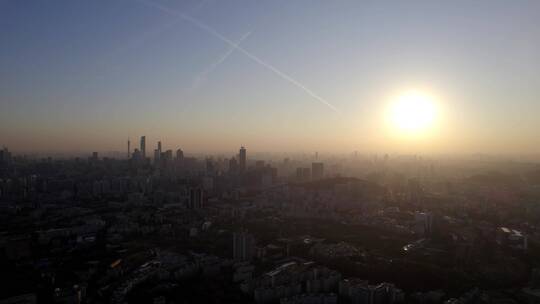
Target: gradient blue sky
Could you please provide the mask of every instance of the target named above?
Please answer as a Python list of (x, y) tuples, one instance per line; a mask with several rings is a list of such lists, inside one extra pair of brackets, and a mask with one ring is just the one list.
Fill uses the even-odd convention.
[[(231, 49), (228, 45), (190, 22), (144, 1), (84, 1), (70, 0), (32, 1), (0, 0), (0, 143), (16, 151), (61, 151), (123, 150), (126, 138), (146, 135), (151, 145), (160, 138), (167, 148), (181, 147), (188, 151), (233, 151), (243, 144), (256, 151), (300, 151), (477, 152), (540, 152), (540, 44), (540, 1), (177, 1), (153, 0), (159, 5), (196, 18), (235, 42), (249, 34), (241, 43), (242, 47), (308, 88), (339, 109), (337, 113), (296, 86), (235, 49), (221, 64), (215, 63)], [(391, 97), (410, 89), (423, 90), (436, 97), (441, 109), (438, 123), (429, 136), (421, 138), (401, 138), (388, 129), (383, 115)]]

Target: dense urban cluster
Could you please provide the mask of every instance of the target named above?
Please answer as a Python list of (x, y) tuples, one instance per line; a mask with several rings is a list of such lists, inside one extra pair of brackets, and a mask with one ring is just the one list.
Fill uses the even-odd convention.
[(117, 157), (101, 157), (97, 151), (85, 157), (41, 157), (0, 150), (0, 235), (1, 275), (0, 303), (186, 303), (375, 304), (416, 303), (421, 304), (540, 303), (540, 232), (536, 224), (540, 219), (540, 167), (534, 163), (477, 155), (465, 157), (378, 155), (362, 155), (355, 152), (345, 155), (247, 153), (243, 146), (236, 155), (199, 155), (163, 149), (160, 141), (153, 153), (148, 153), (144, 135), (133, 152), (128, 140), (127, 152)]

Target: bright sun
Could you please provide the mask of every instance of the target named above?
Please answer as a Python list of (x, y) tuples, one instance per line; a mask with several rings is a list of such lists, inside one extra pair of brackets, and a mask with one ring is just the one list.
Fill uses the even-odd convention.
[(435, 122), (437, 111), (433, 98), (421, 92), (408, 92), (399, 96), (391, 106), (389, 116), (390, 119), (395, 128), (402, 132), (417, 134), (428, 130)]

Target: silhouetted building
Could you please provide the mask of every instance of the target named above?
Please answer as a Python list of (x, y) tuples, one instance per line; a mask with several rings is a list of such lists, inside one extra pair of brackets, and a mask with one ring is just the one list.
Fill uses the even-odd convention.
[(184, 159), (184, 154), (182, 150), (180, 149), (179, 148), (176, 152), (176, 159), (178, 162), (182, 162)]
[(140, 150), (142, 158), (146, 158), (146, 140), (145, 136), (141, 136), (140, 141)]
[(160, 164), (160, 160), (161, 152), (157, 149), (155, 149), (154, 152), (154, 166), (159, 166)]
[(428, 212), (415, 212), (414, 219), (415, 221), (414, 232), (420, 235), (429, 236), (432, 232), (433, 217), (432, 213)]
[(198, 209), (203, 208), (203, 190), (200, 188), (191, 188), (189, 191), (189, 195), (188, 208), (191, 209)]
[(11, 161), (11, 153), (9, 152), (7, 147), (5, 147), (1, 150), (0, 151), (0, 165), (8, 165)]
[(239, 170), (244, 173), (247, 167), (247, 160), (246, 149), (242, 146), (239, 151)]
[(154, 150), (154, 164), (155, 166), (159, 166), (161, 165), (161, 161), (162, 149), (161, 141), (158, 141), (157, 147), (158, 148)]
[(229, 160), (229, 172), (232, 173), (237, 173), (238, 171), (238, 163), (236, 159), (234, 157)]
[(311, 169), (309, 168), (297, 168), (296, 173), (296, 177), (297, 181), (303, 182), (308, 181), (311, 179)]
[(237, 261), (245, 261), (253, 259), (255, 248), (255, 242), (254, 238), (251, 234), (244, 232), (237, 233), (233, 233), (233, 259)]
[(132, 155), (132, 159), (135, 161), (139, 161), (143, 159), (142, 154), (139, 149), (135, 149)]
[(165, 168), (169, 168), (172, 165), (173, 161), (173, 152), (172, 150), (168, 150), (166, 151), (161, 153), (160, 156), (160, 160), (162, 164)]

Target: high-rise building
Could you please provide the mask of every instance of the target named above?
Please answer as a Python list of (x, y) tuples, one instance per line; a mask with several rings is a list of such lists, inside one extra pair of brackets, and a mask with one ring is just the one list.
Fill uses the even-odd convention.
[(1, 150), (0, 151), (0, 165), (8, 165), (11, 161), (11, 154), (8, 149), (9, 148), (5, 147)]
[(237, 261), (245, 261), (253, 259), (255, 248), (255, 241), (253, 235), (245, 232), (240, 232), (238, 233), (233, 233), (233, 259)]
[(155, 149), (154, 152), (154, 166), (159, 166), (160, 163), (161, 153), (159, 150), (160, 149)]
[(130, 140), (128, 136), (127, 147), (127, 158), (129, 159), (131, 156), (130, 144)]
[(141, 136), (140, 141), (140, 150), (142, 158), (146, 158), (146, 140), (145, 136)]
[(203, 190), (200, 188), (190, 188), (189, 193), (188, 209), (198, 209), (203, 208)]
[(321, 162), (313, 162), (312, 165), (312, 171), (311, 169), (312, 179), (314, 180), (318, 180), (323, 178), (324, 174), (324, 164)]
[(296, 180), (298, 181), (302, 181), (303, 177), (303, 168), (297, 168), (296, 171)]
[(184, 157), (183, 151), (180, 149), (179, 148), (176, 152), (176, 158), (178, 161), (182, 161)]
[(161, 141), (158, 141), (157, 147), (158, 148), (154, 150), (154, 165), (156, 166), (160, 165), (160, 161), (162, 154), (162, 148)]
[(163, 157), (166, 161), (171, 162), (173, 159), (173, 151), (169, 149), (162, 153), (162, 159)]
[(433, 221), (433, 214), (430, 212), (415, 212), (414, 217), (414, 230), (416, 234), (427, 236), (431, 235), (432, 231)]
[(229, 172), (232, 173), (237, 173), (238, 169), (238, 163), (235, 157), (232, 157), (229, 161)]
[(132, 155), (132, 158), (133, 160), (138, 162), (139, 161), (142, 159), (142, 155), (139, 149), (135, 149)]
[(165, 167), (169, 167), (172, 165), (173, 161), (173, 151), (169, 149), (164, 152), (161, 153), (160, 159), (164, 165)]
[(298, 181), (302, 182), (309, 181), (311, 178), (311, 169), (309, 168), (297, 168), (296, 173), (297, 182)]
[(246, 151), (245, 147), (242, 146), (239, 151), (239, 169), (241, 172), (245, 172), (247, 164), (247, 158)]

